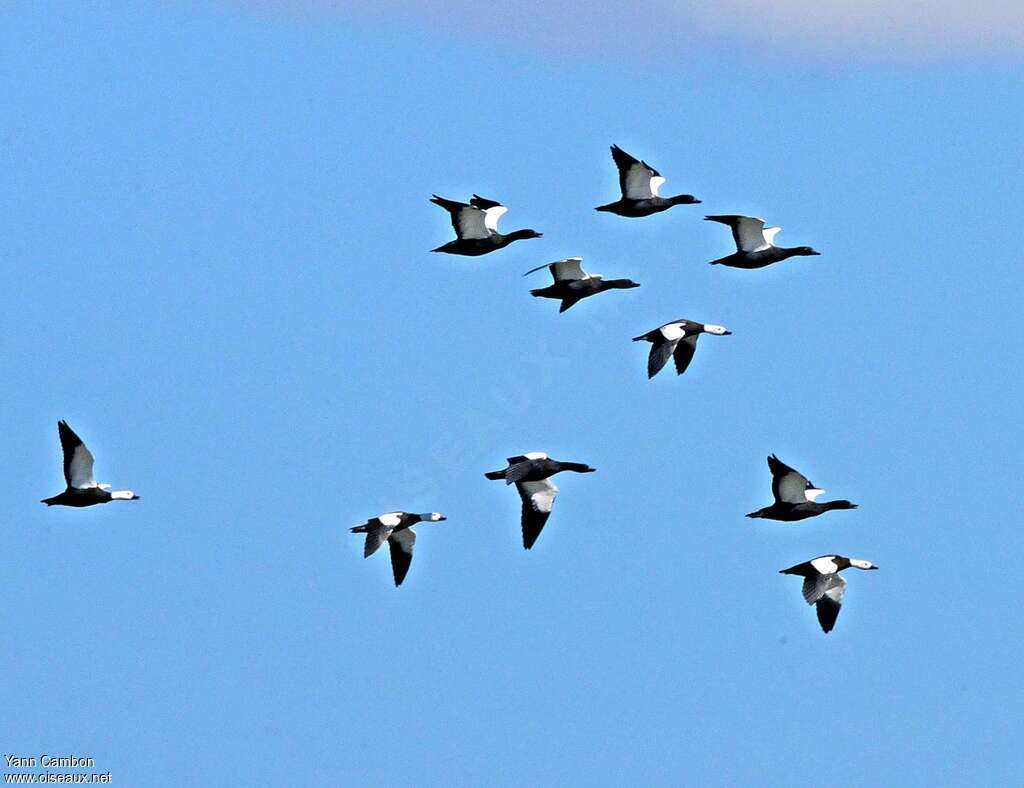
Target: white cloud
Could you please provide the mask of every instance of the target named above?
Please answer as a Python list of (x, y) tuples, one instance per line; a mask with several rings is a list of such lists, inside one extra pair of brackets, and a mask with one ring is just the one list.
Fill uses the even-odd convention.
[(759, 49), (771, 55), (788, 53), (826, 59), (940, 60), (950, 56), (1016, 56), (1024, 51), (1024, 3), (1020, 0), (757, 0), (696, 0), (686, 3), (669, 0), (626, 0), (620, 3), (519, 0), (368, 0), (359, 3), (342, 0), (234, 0), (235, 5), (303, 15), (342, 14), (369, 24), (429, 27), (446, 36), (489, 36), (499, 33), (500, 42), (526, 44), (569, 56), (576, 52), (588, 55), (603, 51), (612, 56), (646, 60), (658, 57), (684, 58), (703, 43), (727, 49), (735, 47), (755, 58)]

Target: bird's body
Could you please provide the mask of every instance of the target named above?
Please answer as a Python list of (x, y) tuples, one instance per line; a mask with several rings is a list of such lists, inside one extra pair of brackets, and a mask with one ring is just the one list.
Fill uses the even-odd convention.
[(815, 606), (820, 626), (826, 634), (833, 629), (841, 607), (846, 585), (846, 581), (838, 573), (850, 567), (866, 570), (873, 570), (879, 568), (869, 561), (834, 555), (825, 555), (780, 571), (780, 573), (800, 576), (804, 578), (802, 592), (805, 602)]
[(80, 508), (109, 502), (113, 500), (136, 500), (140, 498), (129, 490), (110, 491), (110, 485), (97, 483), (93, 476), (94, 456), (64, 420), (58, 422), (58, 431), (63, 453), (64, 474), (67, 486), (65, 490), (59, 494), (40, 501), (49, 506), (66, 506)]
[(721, 215), (719, 216), (706, 216), (705, 220), (717, 222), (729, 226), (732, 230), (737, 249), (735, 253), (710, 262), (711, 264), (746, 269), (762, 268), (795, 256), (816, 256), (821, 254), (809, 246), (788, 248), (775, 246), (773, 242), (781, 227), (764, 228), (765, 221), (759, 218), (735, 215)]
[(364, 524), (351, 528), (351, 533), (367, 533), (364, 549), (364, 558), (369, 557), (387, 540), (389, 546), (394, 580), (396, 588), (403, 582), (411, 564), (416, 535), (410, 528), (418, 522), (438, 522), (448, 519), (437, 512), (418, 514), (403, 512), (389, 512), (370, 519)]
[(597, 211), (608, 212), (631, 218), (645, 217), (668, 209), (676, 205), (701, 203), (695, 197), (686, 194), (664, 197), (658, 195), (659, 187), (667, 181), (658, 171), (643, 161), (637, 159), (624, 151), (615, 144), (611, 148), (612, 155), (619, 172), (621, 198), (614, 202), (597, 207)]
[(768, 519), (787, 522), (794, 522), (817, 516), (828, 511), (858, 508), (857, 505), (844, 500), (838, 500), (819, 503), (812, 501), (794, 504), (776, 503), (748, 515), (748, 517), (759, 519)]
[(530, 290), (532, 296), (561, 300), (560, 312), (565, 312), (580, 300), (610, 289), (627, 289), (639, 287), (639, 284), (627, 279), (606, 280), (599, 274), (589, 274), (582, 269), (582, 257), (573, 257), (546, 264), (530, 270), (524, 276), (547, 267), (553, 276), (553, 284), (543, 288)]
[(552, 510), (554, 501), (559, 489), (549, 478), (555, 474), (565, 471), (588, 473), (596, 470), (585, 464), (553, 460), (541, 451), (528, 453), (507, 458), (508, 467), (502, 470), (485, 473), (486, 478), (493, 480), (504, 480), (507, 484), (515, 484), (522, 500), (522, 512), (521, 523), (524, 549), (530, 550), (543, 529)]
[(680, 319), (663, 325), (644, 334), (633, 338), (633, 341), (647, 341), (652, 343), (648, 361), (648, 379), (652, 378), (665, 366), (670, 356), (674, 359), (677, 372), (680, 375), (684, 373), (692, 360), (700, 334), (707, 333), (724, 336), (733, 333), (722, 326), (710, 324), (703, 324), (684, 319)]
[(519, 230), (503, 235), (497, 231), (498, 220), (508, 209), (499, 203), (474, 195), (469, 204), (450, 200), (434, 195), (430, 201), (449, 211), (457, 238), (431, 251), (468, 256), (480, 256), (504, 247), (517, 240), (540, 237), (542, 234), (530, 229)]
[(773, 454), (766, 459), (772, 476), (772, 489), (775, 500), (772, 505), (748, 514), (747, 517), (792, 522), (816, 516), (832, 510), (855, 509), (858, 505), (846, 500), (840, 500), (817, 503), (815, 499), (825, 491), (817, 488), (804, 476), (781, 461)]

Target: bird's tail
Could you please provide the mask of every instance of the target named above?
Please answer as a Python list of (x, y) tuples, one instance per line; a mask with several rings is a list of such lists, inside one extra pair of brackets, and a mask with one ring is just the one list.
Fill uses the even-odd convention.
[(365, 533), (369, 531), (369, 527), (366, 524), (354, 527), (349, 530), (353, 533)]
[(505, 475), (505, 470), (500, 470), (498, 471), (486, 472), (485, 475), (486, 478), (492, 480), (499, 480), (504, 479)]
[(746, 514), (746, 517), (751, 518), (760, 519), (764, 517), (764, 516), (761, 510)]
[(540, 288), (538, 289), (534, 289), (530, 290), (530, 294), (535, 297), (544, 297), (546, 288)]

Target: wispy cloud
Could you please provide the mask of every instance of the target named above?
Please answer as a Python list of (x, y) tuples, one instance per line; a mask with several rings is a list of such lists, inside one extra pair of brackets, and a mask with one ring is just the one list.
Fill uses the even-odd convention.
[(587, 5), (566, 0), (503, 0), (494, 3), (481, 0), (375, 0), (371, 3), (340, 0), (233, 0), (239, 6), (304, 15), (341, 14), (368, 24), (428, 27), (439, 35), (472, 37), (486, 34), (503, 43), (529, 44), (567, 56), (605, 51), (610, 55), (644, 61), (660, 57), (680, 57), (705, 44), (738, 49), (755, 58), (759, 51), (772, 55), (788, 53), (828, 59), (847, 57), (898, 60), (942, 59), (951, 56), (1016, 56), (1024, 52), (1024, 4), (1018, 0), (749, 0), (705, 0), (689, 3), (672, 0), (636, 0), (627, 3)]

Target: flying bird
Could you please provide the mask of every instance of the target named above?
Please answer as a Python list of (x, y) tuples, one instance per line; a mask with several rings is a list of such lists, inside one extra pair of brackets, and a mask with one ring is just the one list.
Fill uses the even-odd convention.
[(705, 216), (705, 220), (717, 222), (731, 227), (737, 250), (734, 254), (712, 261), (712, 265), (720, 264), (725, 266), (748, 269), (757, 269), (779, 262), (793, 256), (816, 256), (821, 254), (809, 246), (804, 246), (788, 248), (775, 246), (773, 242), (776, 235), (781, 231), (780, 227), (764, 228), (764, 220), (753, 217), (734, 215), (719, 215), (717, 216)]
[(411, 564), (416, 535), (412, 528), (414, 524), (421, 522), (437, 522), (446, 520), (446, 517), (436, 512), (420, 514), (401, 512), (389, 512), (370, 519), (364, 524), (351, 528), (352, 533), (367, 533), (364, 549), (364, 559), (377, 551), (384, 541), (388, 542), (395, 586), (400, 586), (405, 578)]
[(808, 604), (816, 606), (817, 617), (823, 631), (827, 633), (832, 630), (836, 622), (842, 603), (846, 582), (838, 573), (851, 567), (863, 570), (874, 570), (879, 568), (868, 560), (854, 559), (836, 555), (825, 555), (780, 571), (780, 573), (800, 576), (804, 578), (802, 589), (803, 598)]
[(670, 356), (674, 358), (677, 374), (683, 375), (692, 360), (700, 334), (705, 333), (717, 335), (731, 335), (732, 332), (722, 326), (710, 324), (702, 324), (692, 321), (683, 319), (664, 324), (658, 328), (633, 338), (633, 341), (647, 341), (652, 343), (648, 363), (648, 379), (653, 378), (665, 365)]
[(580, 300), (610, 289), (627, 289), (639, 287), (639, 284), (628, 279), (620, 279), (604, 280), (601, 274), (589, 274), (582, 269), (582, 257), (572, 257), (536, 267), (526, 272), (525, 276), (545, 268), (549, 269), (553, 277), (553, 284), (545, 288), (530, 290), (532, 296), (561, 300), (560, 313), (566, 311)]
[(859, 506), (847, 500), (838, 500), (818, 503), (815, 499), (825, 492), (819, 489), (800, 473), (782, 462), (773, 454), (767, 458), (768, 466), (772, 475), (772, 490), (775, 500), (773, 504), (745, 516), (752, 518), (760, 518), (791, 522), (817, 516), (831, 510), (855, 509)]
[(50, 506), (58, 505), (76, 507), (85, 507), (108, 502), (112, 500), (138, 500), (139, 496), (128, 490), (110, 491), (110, 484), (99, 484), (94, 480), (93, 471), (94, 457), (82, 441), (66, 422), (62, 420), (58, 422), (58, 431), (63, 454), (64, 474), (67, 486), (64, 492), (40, 501)]
[(431, 251), (470, 256), (478, 256), (500, 249), (517, 240), (542, 237), (542, 234), (531, 229), (523, 229), (504, 235), (497, 231), (498, 220), (509, 210), (499, 203), (474, 194), (469, 204), (450, 200), (434, 195), (430, 201), (440, 206), (449, 212), (457, 238)]
[(485, 473), (486, 478), (493, 480), (503, 480), (508, 484), (515, 484), (522, 500), (522, 515), (521, 522), (524, 549), (530, 550), (543, 529), (552, 510), (554, 501), (559, 489), (548, 477), (563, 471), (571, 471), (579, 473), (589, 473), (597, 470), (585, 464), (553, 460), (544, 452), (528, 452), (522, 455), (507, 458), (508, 468)]
[(597, 211), (611, 212), (624, 217), (643, 217), (666, 210), (675, 205), (701, 203), (693, 195), (683, 194), (667, 197), (658, 196), (659, 187), (667, 181), (659, 172), (644, 161), (639, 160), (624, 151), (616, 145), (611, 145), (611, 151), (613, 159), (619, 171), (620, 188), (622, 195), (619, 200), (596, 208)]

